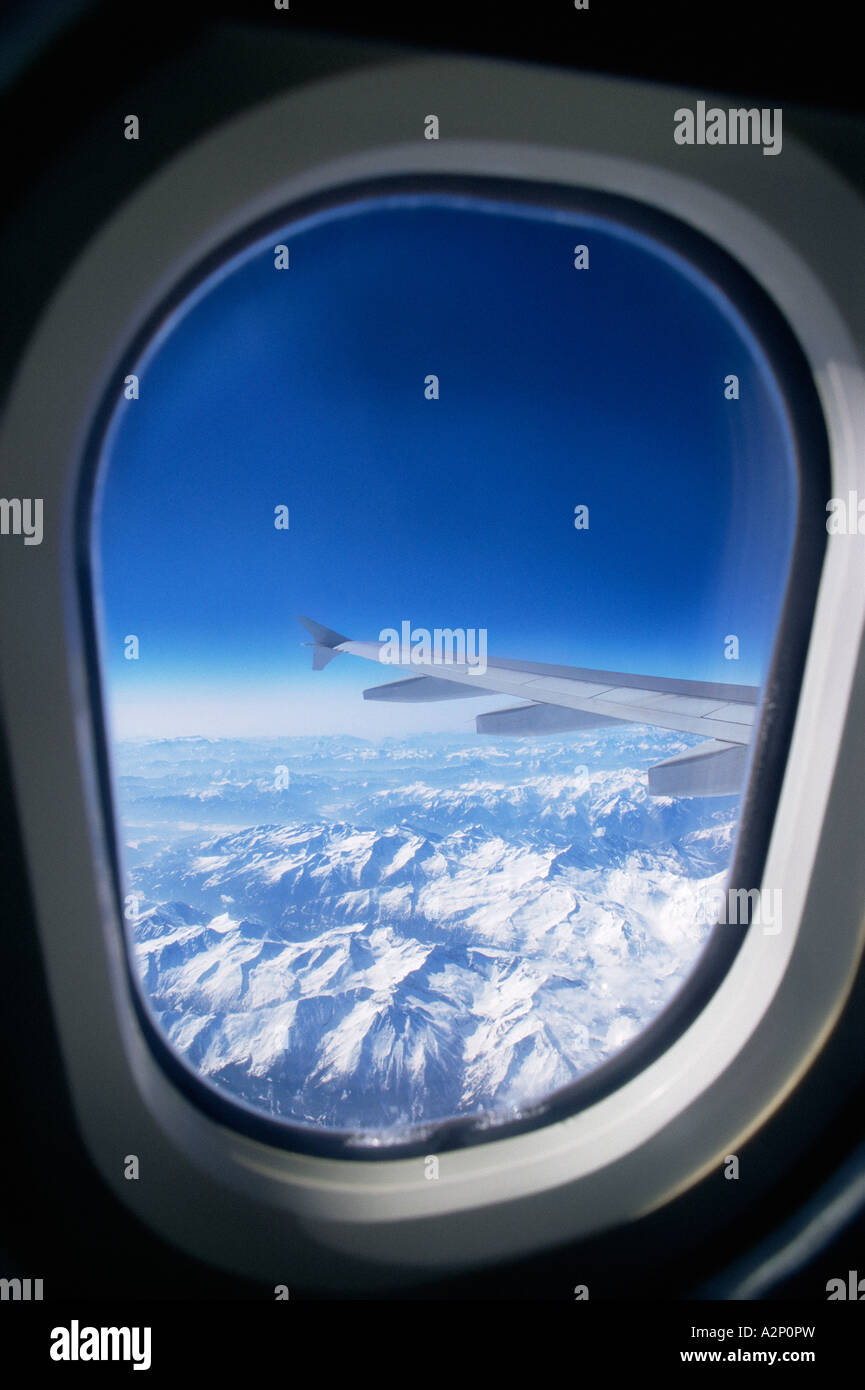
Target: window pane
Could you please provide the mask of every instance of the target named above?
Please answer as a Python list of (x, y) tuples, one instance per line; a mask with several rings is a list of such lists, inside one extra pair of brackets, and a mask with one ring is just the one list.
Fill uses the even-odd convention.
[[(259, 237), (209, 274), (166, 316), (140, 356), (103, 439), (93, 530), (99, 645), (130, 953), (151, 1020), (185, 1064), (222, 1093), (286, 1123), (400, 1141), (412, 1126), (466, 1115), (494, 1123), (520, 1116), (619, 1052), (660, 1014), (699, 962), (731, 867), (741, 795), (653, 795), (648, 770), (706, 742), (701, 718), (746, 722), (768, 665), (789, 567), (796, 507), (793, 443), (782, 399), (763, 350), (722, 289), (679, 251), (615, 216), (487, 196), (394, 192), (323, 209)], [(645, 677), (650, 686), (586, 677), (574, 699), (605, 698), (600, 722), (572, 703), (573, 669)], [(655, 677), (735, 686), (729, 698), (652, 690)], [(363, 698), (370, 688), (416, 677), (415, 699)], [(448, 687), (422, 660), (451, 656)], [(373, 647), (335, 653), (344, 637)], [(642, 722), (611, 722), (632, 705)]]

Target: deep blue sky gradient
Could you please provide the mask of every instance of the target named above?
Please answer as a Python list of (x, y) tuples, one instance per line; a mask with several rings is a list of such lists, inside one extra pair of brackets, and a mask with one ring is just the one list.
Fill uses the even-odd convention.
[[(346, 657), (313, 676), (298, 613), (357, 638), (375, 638), (385, 626), (486, 627), (490, 654), (563, 664), (759, 684), (765, 673), (789, 563), (796, 496), (788, 425), (767, 364), (725, 298), (669, 251), (610, 221), (436, 196), (382, 198), (312, 218), (245, 251), (170, 318), (142, 360), (140, 400), (120, 403), (107, 437), (94, 542), (101, 572), (103, 668), (114, 714), (134, 705), (123, 732), (196, 732), (196, 700), (209, 689), (211, 726), (221, 691), (266, 696), (288, 719), (258, 733), (291, 731), (291, 709), (341, 699), (346, 732), (364, 734), (362, 689), (388, 678), (384, 669)], [(740, 376), (741, 400), (725, 401), (722, 380), (731, 371)], [(272, 512), (279, 502), (290, 507), (290, 531), (275, 531)], [(274, 270), (273, 245), (290, 245), (291, 270)], [(573, 246), (590, 245), (591, 269), (573, 269)], [(141, 661), (123, 660), (123, 638), (139, 635)], [(741, 660), (723, 660), (727, 633), (740, 636)], [(572, 526), (577, 503), (591, 508), (587, 533)], [(440, 400), (423, 398), (427, 373), (440, 376)], [(240, 728), (226, 703), (224, 732)]]

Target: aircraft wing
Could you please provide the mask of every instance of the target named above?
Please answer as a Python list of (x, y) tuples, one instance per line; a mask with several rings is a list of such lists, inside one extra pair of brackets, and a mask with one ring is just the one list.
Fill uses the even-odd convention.
[(399, 703), (446, 700), (499, 693), (519, 699), (521, 703), (476, 716), (477, 732), (504, 735), (571, 731), (620, 724), (646, 724), (701, 736), (707, 741), (649, 769), (649, 790), (652, 795), (723, 795), (736, 793), (742, 789), (759, 695), (757, 687), (560, 666), (490, 657), (483, 666), (443, 659), (417, 660), (419, 651), (407, 652), (411, 661), (393, 662), (389, 645), (382, 641), (355, 641), (306, 618), (299, 619), (313, 636), (313, 667), (320, 670), (339, 654), (355, 655), (412, 675), (364, 690), (364, 699)]

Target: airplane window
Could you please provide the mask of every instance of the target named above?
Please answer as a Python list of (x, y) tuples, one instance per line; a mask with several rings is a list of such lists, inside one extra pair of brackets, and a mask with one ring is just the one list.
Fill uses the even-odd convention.
[[(288, 1145), (332, 1141), (389, 1152), (440, 1125), (462, 1125), (472, 1138), (537, 1119), (548, 1102), (631, 1048), (702, 966), (709, 937), (741, 926), (730, 882), (751, 745), (789, 573), (798, 500), (792, 423), (767, 350), (714, 266), (704, 267), (687, 231), (622, 199), (533, 192), (530, 185), (448, 187), (430, 183), (335, 196), (252, 230), (185, 284), (125, 360), (99, 442), (88, 542), (96, 641), (130, 976), (154, 1043), (188, 1085), (280, 1130)], [(760, 901), (754, 930), (775, 931), (774, 903)]]

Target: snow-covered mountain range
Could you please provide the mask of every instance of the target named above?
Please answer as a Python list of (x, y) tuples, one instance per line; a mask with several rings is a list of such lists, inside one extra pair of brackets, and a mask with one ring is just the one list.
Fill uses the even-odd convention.
[(116, 773), (129, 893), (139, 900), (129, 936), (146, 996), (165, 1036), (203, 1076), (270, 1114), (318, 1126), (396, 1135), (410, 1125), (459, 1115), (514, 1116), (607, 1059), (660, 1012), (693, 968), (710, 927), (699, 917), (707, 886), (723, 883), (731, 858), (739, 800), (649, 798), (644, 768), (688, 745), (688, 737), (626, 728), (570, 738), (491, 741), (471, 734), (369, 744), (357, 739), (175, 740), (120, 745)]

